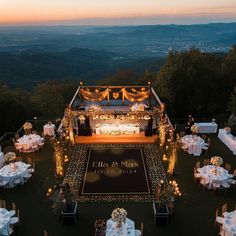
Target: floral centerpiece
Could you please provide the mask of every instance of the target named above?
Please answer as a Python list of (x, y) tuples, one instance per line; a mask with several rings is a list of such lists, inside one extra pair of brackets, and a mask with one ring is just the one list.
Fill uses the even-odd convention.
[(88, 109), (90, 111), (94, 111), (94, 112), (98, 111), (102, 111), (102, 107), (98, 105), (94, 104), (93, 104), (89, 106)]
[(210, 161), (211, 163), (212, 164), (216, 166), (221, 166), (223, 163), (223, 159), (219, 156), (213, 156)]
[(113, 221), (116, 222), (117, 222), (117, 226), (119, 229), (122, 225), (122, 223), (125, 223), (127, 215), (127, 211), (123, 208), (117, 208), (114, 210), (113, 211), (111, 215)]
[(29, 122), (25, 122), (25, 124), (23, 126), (24, 130), (26, 134), (29, 134), (32, 128), (32, 124)]
[(11, 162), (15, 160), (16, 158), (16, 153), (14, 152), (7, 152), (9, 153), (5, 154), (5, 161), (7, 162)]
[(195, 134), (199, 133), (199, 126), (196, 124), (195, 124), (191, 126), (191, 130), (193, 134)]
[(145, 110), (145, 108), (149, 107), (145, 104), (141, 103), (141, 104), (136, 103), (130, 107), (130, 110), (133, 111), (137, 111), (141, 112)]

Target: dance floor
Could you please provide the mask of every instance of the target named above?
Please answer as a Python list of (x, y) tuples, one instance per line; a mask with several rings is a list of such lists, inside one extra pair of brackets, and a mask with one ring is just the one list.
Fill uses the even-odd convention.
[(82, 193), (83, 195), (96, 194), (150, 194), (149, 183), (147, 177), (146, 169), (143, 156), (142, 149), (132, 148), (110, 148), (108, 149), (100, 147), (96, 148), (91, 148), (89, 152), (86, 170), (83, 184)]
[(158, 150), (154, 144), (147, 145), (137, 144), (94, 144), (92, 145), (78, 145), (76, 147), (67, 171), (64, 182), (69, 182), (75, 191), (77, 198), (77, 200), (82, 202), (87, 201), (152, 201), (155, 197), (156, 183), (162, 179), (166, 178), (159, 156)]

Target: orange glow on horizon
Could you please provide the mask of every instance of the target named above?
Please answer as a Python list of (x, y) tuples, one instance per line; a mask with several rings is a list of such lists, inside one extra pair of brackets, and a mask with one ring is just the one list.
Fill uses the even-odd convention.
[[(227, 0), (215, 0), (216, 4), (209, 4), (205, 6), (202, 0), (197, 0), (200, 2), (199, 7), (196, 3), (189, 4), (194, 0), (190, 0), (184, 4), (184, 0), (176, 0), (175, 3), (162, 3), (161, 0), (121, 0), (118, 2), (114, 2), (106, 0), (93, 0), (93, 2), (84, 3), (79, 0), (66, 0), (68, 1), (60, 0), (46, 0), (42, 1), (38, 0), (12, 0), (10, 3), (5, 0), (0, 0), (0, 24), (12, 24), (49, 22), (66, 21), (73, 21), (85, 19), (94, 19), (98, 18), (105, 19), (113, 18), (117, 19), (122, 18), (162, 17), (192, 17), (190, 16), (198, 17), (205, 16), (235, 18), (236, 16), (236, 3), (233, 4), (234, 1), (228, 0), (229, 5), (220, 5), (219, 2), (227, 3)], [(178, 6), (177, 2), (181, 3)]]

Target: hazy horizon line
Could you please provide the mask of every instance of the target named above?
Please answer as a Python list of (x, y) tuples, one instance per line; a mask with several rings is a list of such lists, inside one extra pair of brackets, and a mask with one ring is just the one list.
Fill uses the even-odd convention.
[(43, 22), (38, 23), (34, 23), (14, 24), (1, 24), (0, 22), (0, 27), (56, 27), (69, 26), (67, 27), (73, 26), (92, 27), (116, 27), (123, 26), (121, 27), (128, 26), (126, 27), (137, 26), (141, 26), (170, 25), (182, 26), (199, 25), (219, 24), (232, 24), (236, 23), (236, 18), (235, 20), (227, 21), (229, 20), (219, 21), (197, 22), (187, 23), (163, 23), (150, 23), (142, 23), (144, 24), (139, 23), (133, 24), (135, 23), (127, 24), (129, 23), (121, 24), (123, 23), (117, 24), (119, 23), (113, 24), (90, 24), (75, 22), (49, 22), (41, 23)]

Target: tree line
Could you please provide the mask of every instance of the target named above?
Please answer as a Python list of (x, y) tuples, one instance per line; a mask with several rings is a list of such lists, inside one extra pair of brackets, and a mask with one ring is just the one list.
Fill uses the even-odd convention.
[[(230, 114), (236, 112), (236, 92), (233, 91), (236, 86), (236, 45), (226, 54), (215, 54), (203, 52), (197, 48), (193, 48), (187, 51), (171, 51), (161, 69), (153, 72), (146, 72), (137, 76), (131, 69), (120, 71), (111, 76), (98, 84), (115, 85), (146, 84), (150, 81), (160, 97), (166, 103), (168, 114), (174, 118), (185, 118), (189, 113), (198, 118), (203, 117), (208, 117), (217, 118), (221, 120), (226, 120)], [(64, 109), (73, 97), (78, 85), (78, 81), (66, 81), (50, 81), (39, 84), (31, 91), (20, 89), (12, 89), (0, 83), (0, 109), (1, 113), (0, 120), (0, 135), (7, 131), (15, 131), (27, 120), (36, 117), (40, 119), (54, 119), (62, 117)]]

